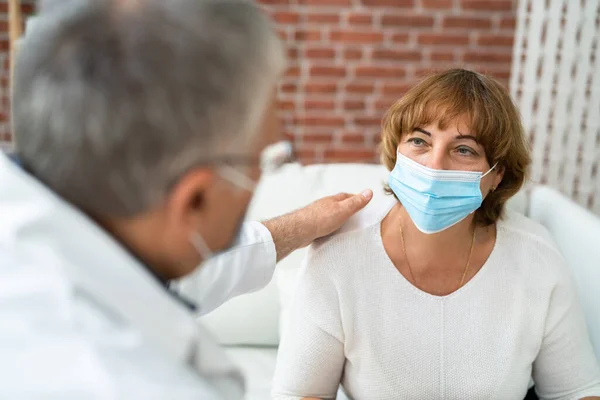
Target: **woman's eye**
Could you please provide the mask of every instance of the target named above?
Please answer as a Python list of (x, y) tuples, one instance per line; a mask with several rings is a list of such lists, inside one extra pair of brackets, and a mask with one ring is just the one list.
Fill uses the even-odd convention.
[(421, 146), (426, 144), (426, 143), (423, 139), (417, 138), (411, 138), (407, 141), (417, 146)]
[(458, 153), (462, 155), (476, 155), (475, 151), (467, 147), (463, 147), (465, 146), (457, 148)]

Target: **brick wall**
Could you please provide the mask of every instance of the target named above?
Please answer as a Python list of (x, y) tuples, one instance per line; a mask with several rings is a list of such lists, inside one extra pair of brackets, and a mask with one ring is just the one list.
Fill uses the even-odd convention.
[[(4, 148), (10, 148), (12, 141), (12, 136), (10, 130), (10, 123), (9, 119), (10, 111), (9, 88), (10, 62), (10, 45), (8, 32), (9, 28), (8, 13), (8, 4), (7, 0), (0, 0), (0, 151)], [(35, 0), (21, 0), (21, 11), (24, 18), (33, 13), (35, 6)]]
[(295, 142), (300, 158), (306, 162), (341, 161), (377, 161), (376, 151), (381, 117), (387, 108), (425, 73), (450, 67), (465, 67), (492, 74), (507, 85), (510, 71), (517, 1), (507, 0), (260, 0), (279, 25), (280, 32), (287, 44), (291, 65), (288, 73), (281, 85), (281, 99), (286, 132)]
[[(281, 35), (288, 47), (290, 67), (280, 86), (282, 114), (286, 133), (295, 143), (301, 160), (308, 163), (323, 162), (377, 161), (376, 151), (381, 117), (390, 104), (398, 98), (421, 76), (432, 70), (460, 66), (489, 73), (507, 84), (509, 78), (515, 20), (516, 0), (259, 0), (277, 22)], [(0, 125), (0, 141), (10, 142), (7, 96), (3, 89)], [(8, 45), (6, 31), (6, 0), (0, 0), (1, 61), (6, 61)], [(2, 71), (2, 87), (6, 87), (7, 66)], [(28, 3), (23, 11), (32, 11)]]

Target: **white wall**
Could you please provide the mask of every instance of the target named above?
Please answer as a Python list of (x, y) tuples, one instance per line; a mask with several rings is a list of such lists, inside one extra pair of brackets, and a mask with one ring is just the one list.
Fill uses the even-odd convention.
[(600, 22), (600, 0), (519, 0), (511, 82), (511, 92), (521, 111), (526, 129), (531, 139), (534, 157), (532, 176), (535, 183), (547, 183), (596, 213), (600, 214), (600, 52)]

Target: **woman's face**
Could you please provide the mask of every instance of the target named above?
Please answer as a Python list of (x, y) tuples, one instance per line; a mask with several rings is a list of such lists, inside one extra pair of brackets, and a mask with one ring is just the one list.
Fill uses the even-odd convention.
[[(439, 129), (437, 122), (426, 126), (416, 128), (414, 131), (403, 136), (398, 146), (398, 151), (403, 155), (429, 168), (441, 170), (475, 171), (485, 173), (493, 166), (488, 163), (484, 146), (477, 142), (475, 132), (470, 132), (468, 126), (460, 119), (452, 123), (444, 130)], [(497, 187), (502, 180), (503, 172), (496, 168), (481, 180), (481, 191), (485, 196), (493, 188)]]

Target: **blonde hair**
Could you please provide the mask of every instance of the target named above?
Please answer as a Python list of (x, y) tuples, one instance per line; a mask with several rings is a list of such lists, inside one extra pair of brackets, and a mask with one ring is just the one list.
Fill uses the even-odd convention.
[[(504, 170), (504, 177), (498, 187), (486, 197), (482, 205), (475, 213), (475, 222), (484, 225), (495, 223), (502, 215), (506, 201), (520, 190), (524, 183), (531, 160), (529, 146), (525, 137), (519, 113), (506, 89), (500, 84), (491, 78), (475, 72), (462, 69), (452, 69), (426, 78), (411, 89), (388, 110), (383, 120), (382, 126), (381, 161), (390, 171), (395, 167), (397, 148), (403, 135), (413, 132), (415, 128), (422, 127), (436, 122), (442, 131), (460, 118), (466, 118), (467, 124), (485, 150), (487, 160), (490, 166), (498, 162), (497, 170)], [(390, 188), (386, 186), (386, 192), (393, 194)]]

